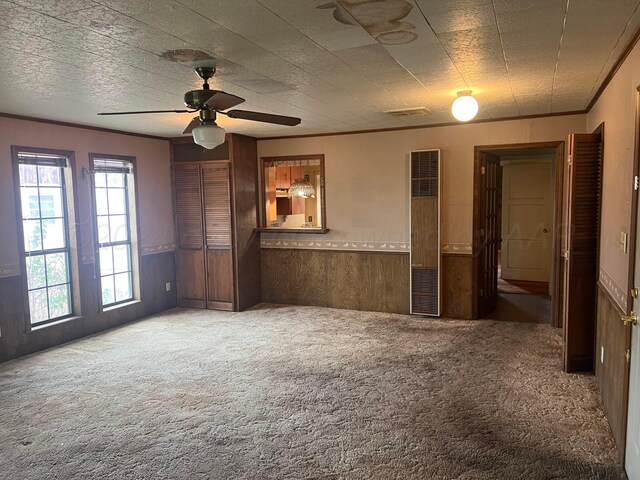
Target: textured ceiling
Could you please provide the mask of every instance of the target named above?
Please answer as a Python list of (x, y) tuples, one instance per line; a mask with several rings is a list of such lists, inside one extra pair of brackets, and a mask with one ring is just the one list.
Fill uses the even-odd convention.
[[(472, 89), (480, 104), (479, 119), (582, 110), (586, 107), (640, 25), (640, 0), (132, 0), (0, 0), (0, 112), (17, 114), (164, 136), (178, 136), (193, 114), (164, 114), (98, 118), (96, 112), (107, 111), (182, 108), (183, 92), (201, 85), (191, 67), (215, 63), (218, 71), (213, 81), (214, 87), (247, 99), (239, 108), (302, 117), (301, 126), (285, 127), (219, 117), (219, 123), (229, 131), (258, 136), (290, 135), (397, 127), (453, 121), (449, 108), (458, 90)], [(426, 106), (427, 115), (396, 117), (384, 111)]]

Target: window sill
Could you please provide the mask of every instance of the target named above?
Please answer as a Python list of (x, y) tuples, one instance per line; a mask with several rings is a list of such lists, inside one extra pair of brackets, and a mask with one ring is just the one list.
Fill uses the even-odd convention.
[(134, 305), (142, 303), (141, 302), (141, 300), (136, 299), (134, 300), (123, 303), (120, 303), (116, 305), (110, 306), (102, 309), (101, 312), (104, 313), (120, 309), (125, 307)]
[(74, 316), (68, 317), (55, 321), (48, 323), (40, 325), (32, 325), (28, 333), (46, 329), (50, 327), (60, 325), (65, 323), (70, 322), (84, 318), (84, 317), (80, 315), (78, 316)]
[(327, 234), (330, 230), (327, 228), (318, 228), (314, 227), (300, 228), (275, 228), (263, 227), (254, 229), (254, 231), (264, 233), (293, 233), (297, 234), (301, 233), (306, 234)]

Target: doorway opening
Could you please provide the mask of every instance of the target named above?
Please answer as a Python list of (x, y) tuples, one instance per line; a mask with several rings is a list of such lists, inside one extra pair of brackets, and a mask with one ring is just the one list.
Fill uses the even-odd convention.
[(559, 278), (562, 210), (562, 187), (564, 164), (564, 142), (539, 143), (475, 147), (474, 230), (474, 263), (477, 292), (474, 296), (474, 317), (479, 318), (549, 324), (560, 327), (561, 290), (555, 279)]

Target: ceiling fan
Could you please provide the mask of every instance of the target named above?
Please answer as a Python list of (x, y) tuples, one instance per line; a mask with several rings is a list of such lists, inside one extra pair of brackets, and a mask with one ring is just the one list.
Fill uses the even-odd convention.
[(215, 73), (215, 67), (198, 67), (194, 70), (204, 81), (202, 89), (188, 91), (184, 96), (184, 102), (188, 109), (117, 112), (102, 112), (97, 115), (120, 115), (158, 113), (191, 113), (198, 112), (198, 116), (193, 118), (182, 133), (192, 133), (195, 143), (211, 150), (224, 142), (225, 131), (215, 123), (217, 113), (233, 118), (257, 121), (281, 125), (292, 126), (300, 124), (300, 118), (244, 110), (227, 110), (245, 101), (243, 98), (218, 90), (210, 89), (208, 81)]

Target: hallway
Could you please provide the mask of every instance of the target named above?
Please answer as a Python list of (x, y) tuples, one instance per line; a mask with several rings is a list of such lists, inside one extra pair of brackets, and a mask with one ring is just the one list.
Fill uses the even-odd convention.
[[(514, 322), (531, 323), (551, 325), (551, 298), (546, 295), (520, 294), (498, 293), (497, 308), (486, 317), (488, 319)], [(558, 334), (562, 334), (559, 329)]]

